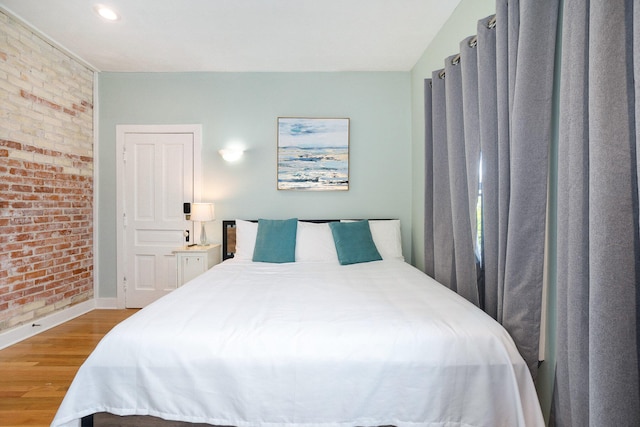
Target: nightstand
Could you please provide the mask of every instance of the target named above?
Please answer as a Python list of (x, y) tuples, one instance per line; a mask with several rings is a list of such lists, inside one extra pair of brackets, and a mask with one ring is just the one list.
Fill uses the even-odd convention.
[(178, 282), (178, 286), (180, 286), (221, 262), (221, 244), (211, 244), (204, 246), (184, 246), (171, 252), (176, 255)]

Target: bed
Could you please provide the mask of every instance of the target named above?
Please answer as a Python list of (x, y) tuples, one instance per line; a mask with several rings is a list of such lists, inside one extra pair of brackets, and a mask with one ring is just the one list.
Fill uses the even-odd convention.
[[(485, 313), (403, 260), (398, 220), (313, 223), (290, 219), (286, 230), (282, 221), (262, 222), (236, 221), (235, 235), (229, 238), (225, 229), (225, 244), (236, 248), (224, 248), (225, 261), (133, 315), (106, 335), (78, 372), (53, 421), (53, 427), (101, 424), (112, 426), (203, 425), (250, 427), (337, 427), (394, 425), (399, 427), (544, 426), (541, 411), (529, 371), (507, 332)], [(294, 262), (253, 260), (259, 252), (269, 257), (286, 251)], [(291, 245), (278, 242), (280, 234), (295, 241), (293, 256)], [(370, 249), (372, 243), (378, 254), (360, 255)]]

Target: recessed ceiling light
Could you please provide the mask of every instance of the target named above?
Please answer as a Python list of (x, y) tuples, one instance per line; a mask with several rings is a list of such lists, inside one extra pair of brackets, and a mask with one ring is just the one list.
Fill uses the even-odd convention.
[(115, 21), (119, 19), (120, 18), (118, 14), (112, 9), (104, 5), (100, 4), (96, 4), (93, 9), (103, 18), (110, 21)]

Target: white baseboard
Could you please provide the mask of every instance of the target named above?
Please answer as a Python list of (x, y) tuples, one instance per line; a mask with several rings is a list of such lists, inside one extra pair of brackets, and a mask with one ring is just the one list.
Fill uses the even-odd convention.
[(95, 300), (97, 309), (117, 309), (118, 307), (118, 303), (117, 298), (96, 298)]
[(37, 319), (32, 322), (11, 329), (0, 333), (0, 349), (4, 348), (61, 324), (72, 319), (89, 312), (96, 308), (97, 304), (97, 299), (91, 299), (47, 316)]

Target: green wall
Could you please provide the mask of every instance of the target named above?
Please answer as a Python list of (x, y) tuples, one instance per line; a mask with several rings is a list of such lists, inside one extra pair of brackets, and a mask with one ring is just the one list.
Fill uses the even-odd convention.
[[(103, 299), (116, 297), (116, 178), (115, 127), (119, 124), (202, 124), (203, 134), (202, 162), (203, 174), (202, 200), (215, 203), (217, 221), (208, 224), (207, 233), (211, 240), (220, 241), (220, 219), (283, 218), (399, 218), (403, 227), (403, 247), (405, 258), (411, 261), (411, 84), (409, 72), (355, 72), (351, 73), (100, 73), (98, 79), (99, 130), (98, 153), (98, 237), (99, 245), (98, 296)], [(350, 190), (338, 192), (301, 192), (276, 190), (276, 121), (278, 116), (325, 117), (350, 117)], [(246, 147), (244, 158), (239, 163), (226, 163), (217, 151), (235, 142)]]

